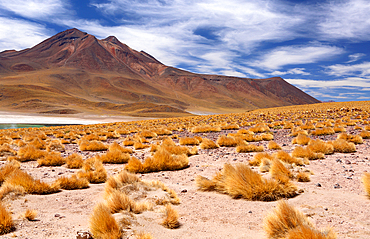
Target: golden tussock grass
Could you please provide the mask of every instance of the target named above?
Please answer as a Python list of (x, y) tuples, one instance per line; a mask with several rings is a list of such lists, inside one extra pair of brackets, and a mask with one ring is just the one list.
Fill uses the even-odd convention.
[(60, 140), (52, 140), (52, 142), (51, 140), (47, 146), (46, 145), (46, 150), (50, 152), (51, 151), (57, 151), (61, 152), (65, 151), (65, 147), (61, 142)]
[(365, 127), (364, 125), (364, 130), (370, 131), (370, 125), (366, 125)]
[(83, 166), (81, 171), (77, 172), (77, 176), (80, 178), (85, 178), (91, 183), (104, 183), (107, 179), (107, 174), (106, 170), (103, 165), (101, 160), (97, 157), (93, 157), (88, 159), (84, 161)]
[(130, 155), (127, 153), (122, 153), (121, 151), (117, 150), (110, 151), (110, 149), (107, 153), (100, 155), (100, 159), (101, 159), (103, 163), (118, 164), (120, 164), (127, 163), (130, 158)]
[(264, 133), (259, 136), (263, 138), (261, 139), (264, 141), (270, 141), (274, 139), (274, 138), (273, 134), (268, 133)]
[(337, 139), (343, 139), (349, 142), (351, 142), (355, 144), (362, 144), (363, 142), (363, 138), (359, 135), (354, 135), (343, 133), (342, 133), (337, 136)]
[(124, 193), (119, 191), (115, 189), (113, 189), (106, 191), (105, 199), (106, 197), (105, 203), (106, 207), (110, 210), (111, 213), (117, 213), (123, 210), (130, 211), (134, 210), (134, 206), (135, 202), (129, 198), (129, 196)]
[(329, 127), (324, 127), (326, 128), (322, 128), (316, 129), (310, 132), (311, 135), (321, 136), (324, 135), (331, 135), (335, 134), (335, 132), (333, 128)]
[(81, 140), (86, 141), (105, 141), (108, 139), (106, 138), (108, 137), (99, 135), (96, 133), (91, 133), (93, 134), (86, 135), (81, 138)]
[(271, 167), (271, 162), (273, 161), (267, 158), (262, 158), (259, 167), (260, 172), (265, 173), (265, 172), (269, 172)]
[(153, 157), (149, 157), (145, 159), (144, 163), (141, 163), (141, 161), (134, 157), (131, 158), (125, 168), (127, 170), (130, 172), (139, 173), (145, 173), (162, 171), (171, 170), (169, 171), (183, 169), (188, 167), (189, 161), (188, 157), (184, 154), (178, 155), (174, 155), (169, 152), (164, 148), (160, 148), (159, 150), (154, 153)]
[(27, 209), (22, 215), (22, 217), (29, 221), (34, 221), (36, 219), (37, 215), (38, 214), (36, 210)]
[(362, 177), (362, 180), (363, 186), (367, 196), (370, 198), (370, 173), (364, 173)]
[(77, 153), (74, 153), (70, 155), (66, 158), (66, 164), (67, 168), (73, 169), (77, 169), (82, 168), (82, 166), (84, 161), (81, 155)]
[(299, 133), (297, 136), (298, 137), (293, 138), (292, 143), (292, 144), (307, 145), (311, 139), (307, 136), (307, 135)]
[(25, 146), (20, 148), (17, 153), (17, 157), (16, 159), (21, 162), (30, 161), (34, 161), (38, 159), (43, 157), (45, 154), (45, 152), (41, 150), (37, 149), (32, 145), (27, 145)]
[(158, 135), (158, 136), (165, 135), (171, 135), (174, 133), (170, 130), (165, 128), (157, 128), (152, 131)]
[(0, 145), (0, 157), (3, 157), (14, 156), (18, 153), (16, 151), (11, 148), (9, 144), (5, 143), (6, 144)]
[(325, 157), (323, 153), (314, 153), (310, 148), (306, 147), (302, 147), (298, 146), (299, 147), (295, 147), (292, 153), (293, 158), (294, 157), (301, 158), (306, 158), (309, 160), (324, 159)]
[(103, 151), (107, 150), (108, 146), (103, 143), (99, 141), (93, 140), (94, 141), (80, 140), (79, 143), (79, 149), (82, 151)]
[(108, 178), (108, 179), (106, 182), (106, 187), (110, 187), (114, 189), (118, 189), (128, 184), (133, 184), (139, 182), (141, 182), (141, 179), (137, 176), (134, 174), (130, 173), (125, 170), (123, 170), (118, 174), (114, 176)]
[(344, 127), (340, 126), (334, 126), (334, 128), (333, 128), (335, 133), (339, 133), (346, 132), (346, 129)]
[(329, 141), (328, 143), (333, 145), (334, 148), (334, 152), (345, 153), (351, 153), (356, 152), (356, 147), (354, 143), (348, 142), (346, 140), (342, 139), (337, 139), (334, 141)]
[(46, 148), (46, 142), (45, 142), (42, 140), (38, 138), (36, 138), (29, 143), (29, 144), (34, 146), (37, 149), (45, 150)]
[(267, 148), (273, 150), (281, 150), (281, 146), (277, 143), (275, 141), (271, 141), (267, 144)]
[(219, 146), (224, 147), (235, 147), (237, 146), (237, 142), (234, 137), (224, 136), (226, 135), (223, 135), (219, 136), (219, 137), (216, 142)]
[(277, 204), (277, 208), (264, 219), (264, 229), (270, 239), (286, 238), (287, 239), (306, 239), (310, 238), (321, 239), (336, 239), (336, 234), (330, 229), (322, 232), (316, 229), (308, 219), (299, 211), (289, 205), (286, 201), (282, 200)]
[(15, 145), (19, 147), (23, 147), (27, 145), (24, 141), (19, 139), (20, 140), (14, 140), (12, 143), (12, 145)]
[(190, 130), (191, 132), (192, 133), (201, 133), (216, 132), (220, 132), (222, 130), (221, 127), (217, 126), (203, 125), (194, 127)]
[(308, 182), (312, 181), (310, 179), (310, 174), (306, 172), (299, 172), (296, 176), (297, 181), (300, 182)]
[(141, 137), (148, 138), (153, 138), (157, 137), (157, 134), (155, 132), (148, 130), (143, 130), (143, 131), (139, 133), (140, 138)]
[(237, 134), (245, 134), (254, 135), (254, 132), (251, 131), (246, 129), (241, 129), (237, 131)]
[(240, 126), (239, 128), (239, 125), (235, 124), (227, 124), (229, 125), (225, 125), (221, 126), (221, 129), (224, 130), (239, 130)]
[(239, 153), (258, 152), (262, 152), (264, 151), (264, 147), (261, 145), (259, 146), (254, 144), (250, 144), (248, 145), (241, 145), (236, 147), (236, 152)]
[(112, 142), (114, 143), (110, 144), (108, 150), (111, 151), (119, 151), (123, 153), (125, 153), (132, 154), (133, 152), (133, 150), (129, 148), (125, 148), (120, 145), (116, 142)]
[(16, 229), (10, 212), (6, 210), (6, 208), (0, 202), (0, 235), (6, 234), (11, 232), (15, 230)]
[(271, 129), (264, 123), (259, 123), (254, 126), (248, 129), (248, 130), (253, 132), (256, 133), (261, 133), (269, 131)]
[(281, 161), (277, 159), (273, 159), (271, 164), (270, 171), (271, 176), (281, 183), (288, 183), (291, 177), (292, 179), (293, 177), (293, 175), (291, 171), (285, 167)]
[(198, 145), (200, 144), (199, 140), (194, 137), (195, 138), (188, 137), (184, 137), (186, 138), (180, 138), (179, 140), (179, 144), (182, 145)]
[(179, 219), (179, 215), (177, 211), (169, 204), (165, 207), (164, 217), (162, 223), (163, 226), (170, 229), (174, 229), (180, 227), (180, 224), (178, 220)]
[(15, 171), (19, 169), (20, 169), (20, 163), (17, 161), (13, 160), (8, 162), (0, 168), (0, 186), (5, 180), (5, 179)]
[(121, 143), (125, 146), (133, 146), (135, 143), (135, 141), (131, 140), (125, 140)]
[(175, 146), (166, 145), (161, 144), (163, 145), (159, 148), (161, 148), (167, 151), (172, 154), (176, 155), (180, 155), (184, 154), (188, 156), (194, 155), (197, 154), (197, 148), (198, 147), (194, 146), (191, 151), (188, 147), (184, 146), (180, 146), (174, 145)]
[(142, 142), (135, 142), (134, 145), (133, 144), (135, 150), (144, 149), (150, 147), (149, 145), (141, 143)]
[(153, 239), (153, 237), (150, 233), (140, 232), (135, 235), (137, 239)]
[(45, 155), (45, 156), (37, 160), (39, 166), (60, 166), (64, 164), (65, 164), (66, 161), (65, 158), (62, 157), (60, 152), (50, 152), (46, 154)]
[(94, 238), (103, 239), (117, 239), (121, 238), (122, 234), (122, 233), (118, 224), (110, 212), (109, 208), (107, 208), (104, 204), (100, 203), (95, 206), (92, 214), (90, 217), (89, 221), (90, 225), (89, 224), (90, 231), (92, 234)]
[(213, 141), (211, 139), (205, 138), (202, 141), (201, 145), (200, 143), (200, 148), (203, 149), (214, 149), (219, 148), (219, 145), (218, 145)]
[(370, 132), (366, 130), (364, 130), (360, 132), (362, 133), (358, 134), (364, 139), (370, 139)]
[(227, 194), (234, 198), (243, 198), (247, 200), (272, 201), (280, 199), (293, 197), (297, 195), (297, 190), (296, 186), (289, 182), (283, 184), (274, 179), (267, 179), (262, 177), (259, 173), (252, 171), (248, 165), (244, 164), (237, 164), (235, 167), (229, 164), (225, 164), (223, 170), (215, 175), (212, 180), (215, 184), (209, 183), (209, 179), (200, 176), (195, 179), (199, 190), (212, 190), (206, 186), (211, 186), (218, 192)]
[(288, 153), (282, 150), (281, 150), (274, 153), (273, 156), (282, 161), (286, 163), (300, 165), (300, 166), (304, 165), (304, 164), (303, 160), (295, 157), (293, 157)]
[(69, 190), (84, 189), (89, 187), (89, 181), (85, 178), (79, 178), (75, 175), (70, 176), (72, 177), (61, 177), (56, 180), (55, 183), (56, 184), (62, 189)]
[(331, 144), (325, 142), (322, 140), (319, 139), (315, 140), (311, 140), (308, 145), (307, 147), (315, 153), (322, 153), (326, 155), (335, 153), (334, 152), (334, 146)]
[(249, 161), (249, 165), (252, 166), (259, 166), (262, 161), (263, 158), (268, 158), (266, 159), (272, 160), (274, 157), (271, 155), (267, 153), (258, 153), (254, 155), (253, 159)]
[(50, 185), (46, 183), (39, 180), (33, 179), (30, 175), (23, 171), (18, 169), (18, 170), (13, 171), (6, 179), (3, 184), (3, 186), (15, 187), (18, 186), (23, 187), (26, 193), (33, 194), (37, 194), (39, 195), (55, 193), (60, 191), (60, 189), (58, 185)]

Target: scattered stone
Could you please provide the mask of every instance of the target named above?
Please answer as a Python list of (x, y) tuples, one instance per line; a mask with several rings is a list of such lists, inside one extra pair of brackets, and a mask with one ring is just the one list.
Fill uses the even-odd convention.
[(60, 214), (55, 214), (54, 217), (60, 217)]
[(187, 191), (187, 189), (184, 189), (180, 192), (182, 193), (186, 193)]
[(335, 189), (343, 188), (338, 184), (340, 183), (336, 183), (334, 186)]
[(346, 164), (350, 164), (352, 163), (348, 160), (346, 160), (345, 162)]
[(78, 231), (77, 234), (76, 239), (93, 239), (92, 234), (91, 236), (90, 232), (86, 231)]
[(252, 211), (248, 211), (248, 213), (252, 213)]
[(341, 163), (342, 163), (342, 160), (341, 159), (337, 159), (336, 162)]
[(315, 184), (317, 187), (321, 187), (322, 185), (319, 183)]

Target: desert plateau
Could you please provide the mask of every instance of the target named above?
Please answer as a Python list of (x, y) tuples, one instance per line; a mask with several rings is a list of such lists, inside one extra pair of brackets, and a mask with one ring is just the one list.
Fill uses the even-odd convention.
[(1, 130), (1, 144), (0, 153), (2, 157), (0, 170), (1, 220), (1, 238), (308, 238), (367, 238), (370, 234), (369, 218), (367, 211), (370, 204), (370, 176), (369, 172), (370, 154), (370, 101), (356, 102), (324, 103), (253, 110), (245, 113), (196, 116), (84, 125)]

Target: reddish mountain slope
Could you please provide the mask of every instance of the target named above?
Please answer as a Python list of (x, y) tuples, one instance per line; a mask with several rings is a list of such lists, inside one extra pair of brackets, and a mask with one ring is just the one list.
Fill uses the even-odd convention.
[(12, 110), (44, 112), (77, 112), (142, 115), (152, 116), (179, 115), (186, 115), (185, 111), (230, 112), (237, 112), (259, 108), (301, 104), (317, 103), (320, 102), (279, 78), (259, 79), (253, 79), (211, 75), (196, 74), (171, 67), (165, 66), (147, 53), (135, 51), (112, 36), (102, 40), (98, 40), (93, 36), (75, 29), (70, 29), (56, 35), (31, 48), (20, 51), (5, 51), (0, 53), (0, 110)]

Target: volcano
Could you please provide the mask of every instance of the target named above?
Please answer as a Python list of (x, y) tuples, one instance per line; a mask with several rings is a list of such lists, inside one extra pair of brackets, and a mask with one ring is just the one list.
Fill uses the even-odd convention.
[(70, 114), (82, 112), (89, 114), (103, 114), (157, 117), (190, 115), (190, 112), (223, 113), (241, 112), (261, 108), (318, 103), (319, 101), (278, 77), (263, 79), (255, 79), (215, 75), (197, 74), (164, 65), (149, 54), (143, 51), (137, 51), (122, 43), (114, 36), (99, 40), (94, 36), (76, 29), (69, 29), (47, 39), (32, 48), (19, 51), (9, 50), (0, 53), (0, 111), (11, 111), (54, 114)]

